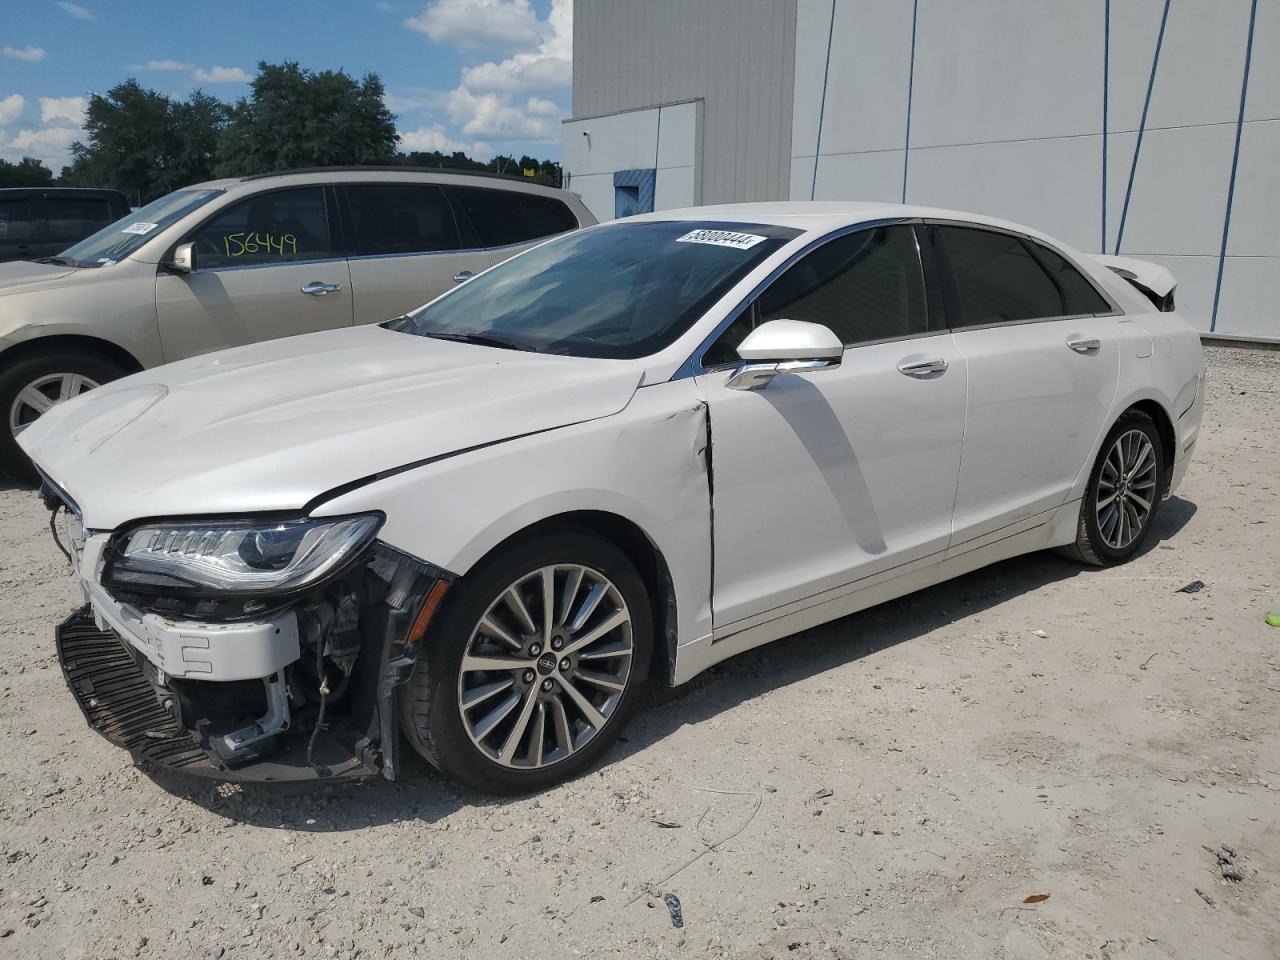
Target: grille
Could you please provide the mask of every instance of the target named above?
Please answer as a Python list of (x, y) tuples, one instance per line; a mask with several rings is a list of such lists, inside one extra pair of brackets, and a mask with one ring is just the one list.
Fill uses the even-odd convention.
[(126, 645), (112, 632), (98, 629), (87, 606), (80, 609), (60, 625), (55, 632), (57, 651), (68, 686), (90, 725), (113, 743), (129, 750), (137, 759), (192, 772), (204, 772), (214, 769), (210, 760), (186, 732), (161, 706), (142, 668)]

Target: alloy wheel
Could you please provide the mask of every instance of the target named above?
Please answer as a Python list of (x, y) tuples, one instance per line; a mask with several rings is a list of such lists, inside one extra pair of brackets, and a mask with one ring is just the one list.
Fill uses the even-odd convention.
[(100, 386), (98, 382), (82, 374), (74, 373), (53, 373), (39, 377), (18, 392), (11, 405), (9, 413), (9, 424), (12, 435), (17, 436), (55, 405), (74, 398), (87, 391)]
[(461, 660), (458, 682), (458, 703), (465, 731), (473, 744), (492, 760), (504, 766), (526, 770), (544, 768), (572, 756), (600, 732), (617, 709), (631, 680), (633, 652), (632, 616), (619, 589), (601, 572), (579, 564), (555, 564), (532, 571), (508, 586), (494, 599), (473, 629)]
[(1154, 446), (1143, 431), (1134, 429), (1121, 434), (1115, 441), (1107, 455), (1099, 476), (1096, 509), (1098, 528), (1105, 543), (1114, 550), (1122, 550), (1130, 545), (1143, 531), (1150, 517), (1157, 494), (1158, 473)]

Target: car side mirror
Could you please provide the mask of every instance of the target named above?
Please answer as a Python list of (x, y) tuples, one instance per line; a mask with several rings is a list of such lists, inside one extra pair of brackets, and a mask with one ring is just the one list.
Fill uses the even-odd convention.
[(176, 247), (165, 265), (168, 270), (178, 273), (191, 273), (197, 269), (197, 255), (194, 243), (181, 243)]
[(784, 373), (805, 373), (834, 368), (840, 364), (845, 345), (831, 329), (821, 324), (783, 319), (766, 322), (751, 332), (739, 345), (737, 351), (744, 363), (737, 368), (725, 385), (732, 389), (749, 390), (762, 388), (778, 375)]

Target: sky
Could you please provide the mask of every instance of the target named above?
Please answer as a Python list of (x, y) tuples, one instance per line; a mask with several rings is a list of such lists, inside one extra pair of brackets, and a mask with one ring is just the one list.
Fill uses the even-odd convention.
[(87, 98), (131, 77), (148, 87), (182, 99), (198, 88), (229, 103), (245, 95), (258, 62), (294, 60), (311, 70), (342, 69), (357, 77), (372, 71), (382, 78), (404, 150), (461, 150), (482, 161), (498, 153), (559, 158), (559, 121), (569, 113), (572, 0), (224, 0), (216, 5), (137, 0), (0, 0), (0, 158), (38, 157), (58, 173), (80, 131)]

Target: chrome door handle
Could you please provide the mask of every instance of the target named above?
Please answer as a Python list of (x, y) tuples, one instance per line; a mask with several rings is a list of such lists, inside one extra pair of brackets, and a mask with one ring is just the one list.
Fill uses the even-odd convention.
[(452, 277), (453, 282), (458, 283), (463, 283), (470, 279), (474, 276), (474, 272), (469, 270), (463, 270)]
[(329, 283), (317, 281), (313, 281), (300, 288), (301, 293), (312, 296), (324, 296), (330, 293), (336, 292), (341, 289), (341, 285), (336, 283)]
[(1087, 338), (1073, 337), (1067, 339), (1066, 343), (1069, 348), (1078, 353), (1085, 354), (1100, 349), (1101, 343), (1100, 339), (1096, 338)]
[(905, 375), (920, 378), (945, 372), (949, 365), (947, 360), (941, 357), (929, 360), (916, 362), (901, 362), (897, 368), (899, 372)]

